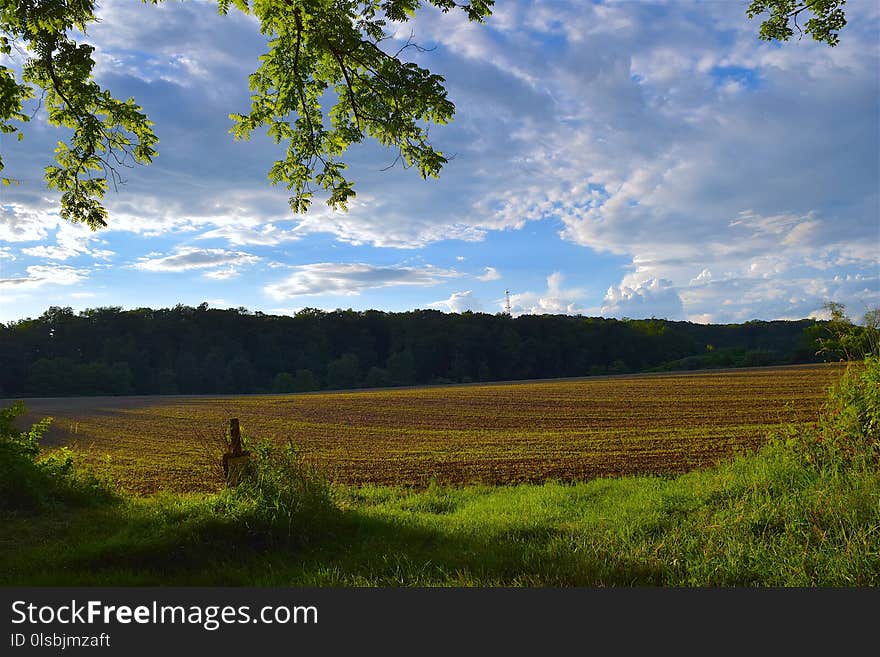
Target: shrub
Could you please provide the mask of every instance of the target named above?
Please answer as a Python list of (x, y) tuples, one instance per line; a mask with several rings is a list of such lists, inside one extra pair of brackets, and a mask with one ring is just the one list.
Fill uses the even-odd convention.
[(808, 461), (821, 467), (841, 471), (849, 468), (874, 467), (880, 462), (880, 358), (870, 354), (862, 363), (850, 365), (840, 379), (830, 388), (824, 409), (817, 423), (802, 434), (801, 445)]
[(328, 522), (336, 517), (337, 507), (334, 501), (330, 481), (292, 444), (280, 448), (264, 441), (248, 445), (253, 459), (242, 475), (240, 483), (223, 491), (218, 498), (219, 511), (225, 514), (236, 516), (254, 533), (264, 538), (285, 542), (305, 543), (315, 531), (328, 526)]
[(108, 484), (94, 475), (83, 472), (76, 467), (73, 452), (65, 448), (47, 456), (41, 456), (39, 443), (51, 423), (52, 418), (45, 418), (36, 423), (27, 431), (19, 432), (14, 427), (15, 418), (27, 412), (24, 404), (19, 401), (4, 409), (0, 409), (0, 514), (40, 512), (51, 506), (62, 504), (87, 506), (109, 501), (116, 498)]

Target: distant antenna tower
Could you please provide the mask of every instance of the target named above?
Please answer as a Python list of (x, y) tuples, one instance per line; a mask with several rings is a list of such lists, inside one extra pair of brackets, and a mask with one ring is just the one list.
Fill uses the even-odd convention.
[(512, 314), (511, 309), (510, 296), (509, 289), (505, 289), (505, 312), (508, 316)]

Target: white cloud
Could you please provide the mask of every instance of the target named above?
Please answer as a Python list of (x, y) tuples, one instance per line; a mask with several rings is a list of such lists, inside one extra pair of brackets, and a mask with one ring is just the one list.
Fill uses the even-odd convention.
[[(425, 198), (425, 191), (399, 195), (390, 189), (388, 194), (380, 195), (363, 191), (350, 203), (348, 212), (331, 211), (327, 206), (314, 206), (306, 216), (298, 218), (297, 233), (301, 235), (324, 233), (332, 234), (340, 241), (358, 246), (368, 244), (373, 246), (406, 249), (415, 249), (442, 240), (459, 240), (473, 242), (484, 240), (486, 232), (481, 222), (476, 225), (461, 221), (450, 221), (448, 210), (429, 197)], [(437, 181), (445, 186), (450, 183)], [(405, 177), (406, 172), (397, 172)]]
[(96, 233), (83, 224), (74, 224), (62, 220), (55, 211), (55, 203), (42, 198), (33, 208), (16, 202), (0, 206), (0, 240), (10, 242), (31, 242), (47, 240), (53, 231), (55, 235), (55, 244), (44, 244), (20, 248), (20, 254), (26, 256), (61, 261), (80, 256), (88, 256), (94, 259), (106, 259), (114, 255), (113, 251), (93, 247), (92, 243), (102, 241)]
[(55, 226), (59, 219), (57, 214), (53, 214), (42, 207), (30, 207), (21, 203), (12, 202), (0, 206), (0, 240), (7, 242), (25, 242), (41, 240), (46, 238), (49, 230)]
[[(584, 295), (584, 290), (577, 288), (563, 289), (563, 274), (559, 272), (554, 272), (547, 277), (547, 290), (543, 293), (527, 292), (510, 295), (511, 310), (513, 315), (530, 314), (577, 314), (583, 311), (579, 301)], [(500, 308), (504, 307), (505, 301), (500, 299), (499, 304)]]
[(655, 317), (669, 319), (683, 319), (683, 306), (682, 301), (671, 282), (664, 279), (651, 278), (640, 282), (631, 281), (631, 285), (623, 285), (610, 287), (605, 296), (600, 312), (604, 316), (643, 318)]
[[(126, 194), (107, 198), (111, 217), (109, 229), (134, 233), (148, 237), (174, 232), (198, 233), (197, 239), (223, 239), (233, 245), (256, 244), (269, 245), (300, 238), (293, 231), (279, 228), (278, 223), (294, 221), (287, 202), (287, 195), (280, 190), (250, 181), (254, 188), (248, 188), (248, 181), (239, 180), (227, 181), (223, 172), (209, 171), (211, 178), (198, 184), (183, 184), (176, 195), (170, 194), (157, 195), (152, 189), (140, 191), (136, 195)], [(145, 169), (144, 175), (154, 173), (149, 169)], [(195, 135), (200, 134), (194, 126)]]
[[(306, 307), (311, 308), (315, 306), (303, 306), (301, 307), (283, 307), (269, 308), (266, 312), (276, 315), (281, 315), (294, 316)], [(334, 309), (328, 308), (317, 308), (321, 310), (328, 312), (332, 311)]]
[(379, 267), (361, 263), (317, 263), (313, 264), (293, 266), (294, 273), (281, 281), (265, 286), (264, 291), (271, 297), (278, 300), (310, 295), (355, 295), (365, 290), (400, 285), (413, 285), (426, 286), (435, 285), (443, 281), (460, 276), (456, 271), (429, 266), (419, 267)]
[[(867, 272), (875, 267), (878, 217), (877, 162), (877, 57), (863, 57), (866, 44), (876, 43), (877, 15), (853, 17), (838, 49), (805, 42), (777, 47), (756, 41), (757, 23), (749, 23), (736, 3), (692, 5), (629, 3), (607, 6), (555, 3), (555, 21), (540, 20), (510, 7), (505, 14), (505, 39), (524, 45), (538, 33), (567, 35), (562, 57), (550, 57), (543, 76), (526, 76), (558, 102), (547, 108), (554, 124), (531, 120), (525, 110), (514, 128), (499, 114), (519, 151), (493, 185), (493, 191), (473, 203), (483, 226), (489, 213), (503, 226), (525, 220), (562, 219), (564, 238), (596, 250), (631, 256), (641, 284), (652, 278), (680, 289), (688, 315), (723, 318), (754, 311), (756, 304), (737, 302), (722, 313), (700, 273), (705, 270), (728, 274), (754, 293), (766, 289), (759, 281), (772, 280), (785, 287), (788, 277), (819, 282), (843, 262)], [(511, 72), (525, 62), (481, 51), (500, 71)], [(632, 303), (658, 302), (659, 290), (631, 286)], [(675, 297), (667, 290), (666, 303), (653, 309), (669, 313), (679, 309)], [(839, 97), (850, 98), (845, 126), (840, 124)], [(742, 76), (732, 97), (725, 69)], [(789, 305), (763, 304), (761, 313), (788, 312)], [(690, 283), (704, 287), (701, 296), (683, 294)], [(623, 303), (628, 285), (617, 285)], [(702, 306), (689, 305), (700, 296)], [(844, 141), (855, 150), (839, 148)], [(435, 37), (445, 39), (439, 26)]]
[(220, 269), (213, 271), (206, 272), (202, 275), (207, 278), (218, 280), (225, 280), (238, 277), (240, 273), (235, 267), (229, 267), (224, 269)]
[(58, 246), (38, 246), (21, 249), (21, 252), (26, 255), (54, 260), (65, 260), (78, 255), (79, 251), (71, 248)]
[[(221, 249), (203, 249), (192, 247), (178, 247), (173, 254), (161, 256), (144, 256), (131, 266), (137, 269), (148, 271), (165, 272), (178, 272), (196, 269), (217, 269), (204, 275), (216, 278), (228, 278), (237, 274), (238, 268), (242, 266), (252, 265), (261, 260), (260, 257), (244, 252)], [(227, 269), (218, 269), (225, 266)]]
[(230, 244), (235, 246), (252, 245), (274, 246), (284, 242), (299, 240), (300, 236), (291, 231), (283, 231), (273, 224), (267, 224), (257, 228), (251, 228), (239, 226), (225, 226), (208, 231), (199, 235), (197, 239), (224, 239)]
[(502, 277), (496, 268), (488, 266), (484, 268), (484, 273), (476, 278), (481, 281), (486, 282), (502, 279)]
[(482, 303), (474, 296), (472, 291), (468, 290), (469, 291), (457, 292), (452, 293), (449, 298), (428, 304), (428, 308), (434, 308), (454, 313), (460, 313), (466, 311), (478, 312), (482, 311)]
[(72, 285), (86, 280), (88, 276), (88, 271), (63, 265), (34, 265), (26, 268), (26, 276), (0, 279), (0, 289), (16, 290), (37, 288), (49, 285)]

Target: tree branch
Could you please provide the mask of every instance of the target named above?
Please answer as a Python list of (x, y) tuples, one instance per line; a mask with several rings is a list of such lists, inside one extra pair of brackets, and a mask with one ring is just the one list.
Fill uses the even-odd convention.
[(343, 60), (341, 56), (328, 40), (325, 38), (327, 46), (339, 65), (345, 80), (352, 110), (356, 120), (359, 130), (362, 131), (361, 119), (358, 112), (358, 107), (355, 98), (353, 87)]

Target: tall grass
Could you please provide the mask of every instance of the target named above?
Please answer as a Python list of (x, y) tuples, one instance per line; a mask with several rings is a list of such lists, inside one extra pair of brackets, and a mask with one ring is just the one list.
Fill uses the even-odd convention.
[(218, 514), (233, 518), (253, 534), (276, 542), (305, 544), (319, 531), (326, 528), (335, 517), (338, 510), (333, 500), (333, 490), (329, 482), (315, 465), (291, 443), (281, 448), (264, 441), (250, 445), (252, 460), (235, 486), (224, 489), (216, 498), (215, 509)]

